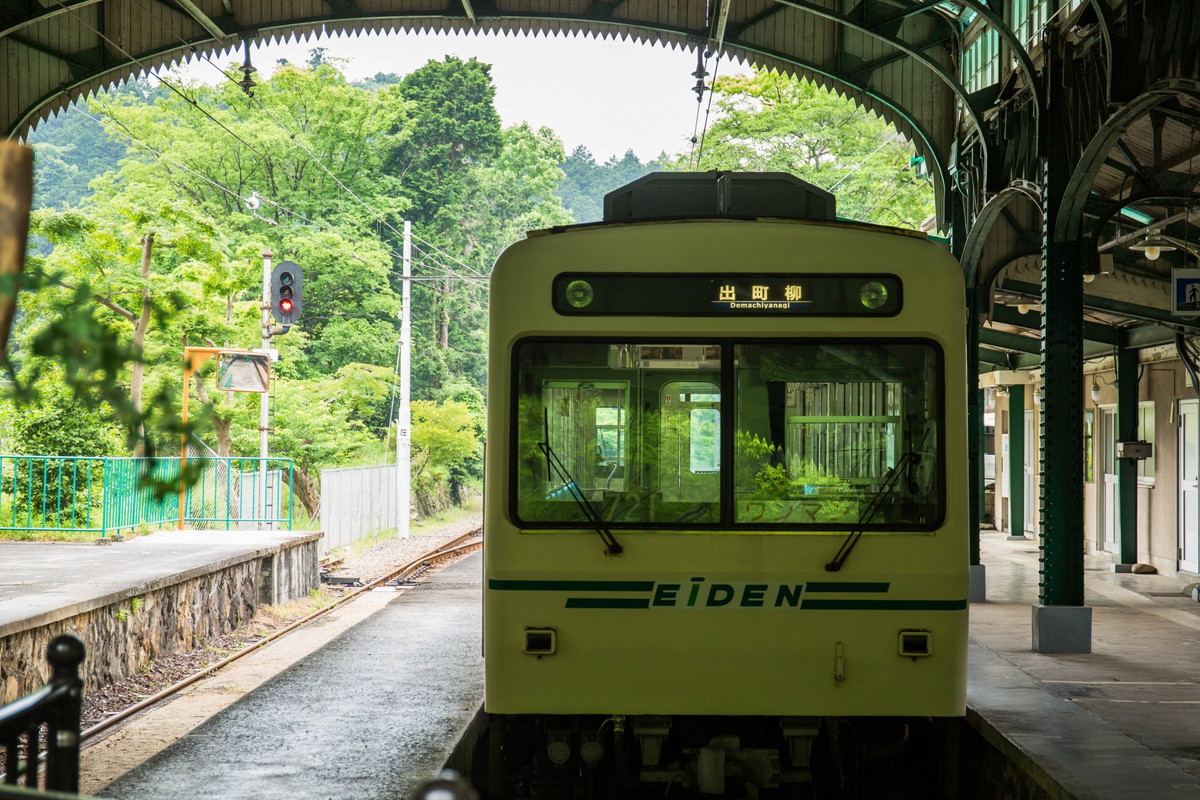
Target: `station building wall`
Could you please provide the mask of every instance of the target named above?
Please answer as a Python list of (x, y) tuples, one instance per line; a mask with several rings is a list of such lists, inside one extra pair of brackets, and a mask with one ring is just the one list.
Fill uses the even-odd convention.
[[(1143, 351), (1138, 368), (1139, 438), (1153, 442), (1153, 467), (1143, 466), (1137, 482), (1137, 560), (1165, 574), (1188, 580), (1197, 574), (1181, 567), (1180, 510), (1180, 423), (1182, 406), (1200, 397), (1171, 346)], [(1114, 423), (1117, 394), (1112, 357), (1085, 364), (1084, 395), (1080, 399), (1085, 411), (1085, 452), (1080, 459), (1080, 469), (1084, 471), (1084, 530), (1086, 552), (1117, 564), (1119, 529), (1104, 541), (1106, 487), (1104, 482), (1106, 449), (1115, 445)], [(994, 527), (1012, 536), (1021, 535), (1036, 541), (1039, 537), (1037, 494), (1027, 505), (1025, 531), (1013, 530), (1012, 501), (1008, 480), (1009, 468), (1024, 469), (1023, 465), (1006, 463), (1005, 437), (1024, 436), (1025, 419), (1014, 419), (1010, 411), (1009, 394), (1023, 392), (1023, 409), (1031, 413), (1034, 430), (1031, 447), (1024, 453), (1034, 472), (1034, 491), (1041, 484), (1038, 472), (1038, 432), (1040, 407), (1034, 396), (1040, 389), (1040, 377), (1035, 371), (1027, 376), (1028, 384), (1007, 386), (1003, 391), (990, 393), (985, 403), (995, 409), (995, 448)], [(1200, 529), (1186, 532), (1200, 550)], [(1093, 401), (1091, 388), (1095, 383), (1099, 398)]]

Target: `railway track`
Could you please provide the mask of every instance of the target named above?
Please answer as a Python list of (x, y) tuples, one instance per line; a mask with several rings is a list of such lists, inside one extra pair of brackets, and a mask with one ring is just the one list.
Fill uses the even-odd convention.
[(285, 635), (310, 623), (331, 611), (344, 605), (366, 593), (395, 581), (403, 582), (416, 578), (433, 566), (476, 550), (482, 546), (482, 528), (476, 528), (436, 548), (377, 578), (338, 597), (334, 601), (318, 610), (277, 630), (260, 640), (142, 700), (112, 715), (81, 732), (81, 741), (85, 743), (99, 734), (134, 715), (163, 701), (237, 660), (258, 650)]

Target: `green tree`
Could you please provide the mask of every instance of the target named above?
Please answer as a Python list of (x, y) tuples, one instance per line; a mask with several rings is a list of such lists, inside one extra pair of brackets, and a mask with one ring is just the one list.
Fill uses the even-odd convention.
[[(362, 422), (354, 417), (355, 407), (353, 395), (346, 393), (338, 378), (317, 380), (279, 381), (275, 386), (272, 407), (271, 449), (273, 454), (292, 458), (294, 463), (291, 488), (311, 519), (319, 517), (320, 501), (320, 469), (341, 466), (355, 460), (373, 441)], [(241, 405), (239, 423), (235, 428), (235, 447), (242, 453), (258, 452), (257, 403)]]
[(453, 471), (472, 471), (481, 456), (471, 408), (465, 403), (455, 400), (447, 400), (440, 403), (429, 401), (416, 401), (412, 403), (412, 487), (419, 513), (426, 516), (437, 512), (456, 500), (450, 480)]
[[(257, 243), (257, 253), (246, 253), (250, 272), (240, 275), (243, 289), (238, 299), (252, 304), (259, 293), (258, 265), (263, 244), (271, 247), (277, 260), (290, 259), (304, 267), (306, 278), (304, 312), (298, 327), (303, 334), (303, 349), (285, 369), (295, 377), (315, 378), (355, 361), (392, 364), (399, 300), (388, 279), (394, 265), (389, 243), (380, 239), (379, 230), (397, 226), (408, 203), (397, 181), (378, 175), (382, 161), (407, 135), (409, 105), (395, 92), (370, 92), (350, 86), (334, 66), (323, 62), (310, 70), (287, 66), (257, 88), (252, 102), (233, 84), (194, 88), (201, 102), (231, 133), (213, 136), (214, 125), (176, 94), (160, 97), (153, 105), (117, 98), (105, 108), (121, 127), (163, 155), (134, 152), (122, 167), (122, 176), (141, 173), (222, 222), (222, 230), (231, 240)], [(245, 201), (257, 193), (260, 199), (252, 214)], [(240, 344), (252, 344), (255, 337), (250, 331)], [(362, 342), (349, 341), (362, 333)]]
[(600, 221), (603, 217), (603, 199), (606, 194), (646, 174), (656, 168), (659, 162), (642, 163), (632, 150), (627, 150), (623, 158), (611, 157), (602, 165), (598, 164), (586, 147), (578, 146), (563, 164), (564, 179), (559, 184), (558, 191), (564, 206), (572, 214), (574, 222), (581, 223)]
[[(751, 76), (739, 75), (718, 78), (715, 85), (717, 118), (706, 135), (698, 169), (781, 171), (791, 173), (837, 195), (839, 216), (917, 229), (934, 213), (933, 186), (909, 165), (915, 151), (891, 126), (844, 98), (812, 83), (758, 69)], [(675, 169), (689, 169), (689, 160), (681, 156), (671, 163)]]
[(500, 118), (494, 106), (495, 88), (491, 80), (490, 66), (474, 59), (467, 61), (448, 56), (442, 61), (432, 61), (405, 77), (395, 88), (399, 95), (413, 104), (412, 133), (393, 150), (384, 167), (385, 174), (403, 176), (405, 188), (413, 199), (411, 218), (441, 232), (456, 222), (455, 218), (443, 216), (440, 212), (445, 205), (459, 202), (465, 187), (467, 168), (473, 164), (485, 163), (498, 154), (502, 146)]
[[(96, 177), (116, 169), (126, 150), (125, 142), (116, 140), (108, 136), (102, 123), (94, 118), (93, 104), (84, 100), (77, 100), (55, 117), (42, 121), (28, 137), (28, 143), (34, 148), (36, 161), (34, 208), (78, 206), (90, 192), (88, 185)], [(110, 93), (142, 98), (152, 93), (143, 81), (130, 81), (120, 87), (112, 89)]]
[(111, 410), (98, 403), (90, 405), (77, 399), (60, 380), (48, 381), (37, 401), (17, 409), (10, 403), (4, 404), (0, 417), (3, 422), (3, 446), (6, 453), (30, 455), (66, 456), (110, 456), (122, 454), (123, 444), (119, 426), (113, 421)]

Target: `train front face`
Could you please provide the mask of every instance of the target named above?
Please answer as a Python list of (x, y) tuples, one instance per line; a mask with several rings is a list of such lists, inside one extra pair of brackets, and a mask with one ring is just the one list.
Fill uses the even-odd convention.
[(497, 263), (492, 281), (485, 551), (486, 710), (492, 714), (753, 717), (955, 716), (964, 713), (968, 582), (963, 283), (959, 266), (943, 249), (921, 237), (844, 224), (726, 220), (588, 227), (532, 237), (510, 248)]

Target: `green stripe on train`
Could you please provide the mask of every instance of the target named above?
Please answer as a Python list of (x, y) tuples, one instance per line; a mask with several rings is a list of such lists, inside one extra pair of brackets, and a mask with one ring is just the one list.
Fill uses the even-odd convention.
[(493, 590), (512, 591), (558, 591), (647, 592), (653, 590), (654, 582), (650, 581), (589, 581), (585, 580), (575, 581), (553, 580), (511, 580), (489, 579), (488, 588)]

